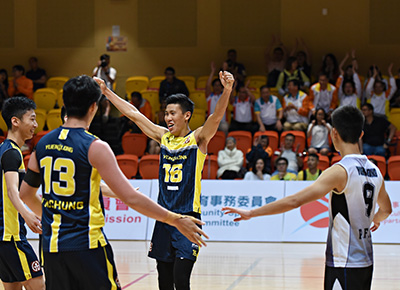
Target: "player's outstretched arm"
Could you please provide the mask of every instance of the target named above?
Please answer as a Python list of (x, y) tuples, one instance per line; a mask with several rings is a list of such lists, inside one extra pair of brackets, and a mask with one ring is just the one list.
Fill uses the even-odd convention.
[(215, 134), (222, 119), (226, 111), (234, 82), (234, 78), (232, 74), (226, 71), (219, 71), (219, 77), (224, 88), (223, 92), (217, 103), (213, 114), (210, 115), (202, 127), (199, 128), (195, 133), (196, 139), (202, 152), (206, 152), (206, 148), (208, 143)]
[(324, 171), (318, 179), (312, 184), (299, 192), (258, 208), (249, 211), (230, 207), (225, 207), (221, 209), (226, 214), (232, 213), (241, 215), (239, 217), (234, 219), (233, 221), (248, 220), (254, 217), (277, 214), (286, 212), (296, 208), (312, 201), (318, 200), (334, 189), (340, 192), (345, 188), (347, 177), (345, 169), (338, 165), (336, 165)]
[[(206, 245), (201, 236), (202, 235), (208, 238), (206, 234), (197, 226), (197, 224), (202, 225), (204, 223), (196, 219), (182, 216), (169, 211), (159, 205), (146, 196), (136, 190), (131, 185), (121, 171), (117, 164), (115, 157), (108, 144), (100, 140), (96, 140), (91, 145), (89, 149), (89, 161), (98, 171), (113, 193), (126, 204), (130, 207), (142, 214), (154, 219), (167, 223), (175, 227), (192, 242), (198, 244), (199, 246)], [(102, 158), (98, 158), (98, 156), (102, 156)]]
[(149, 137), (153, 139), (158, 142), (160, 142), (161, 138), (168, 130), (161, 126), (155, 124), (146, 117), (134, 106), (121, 98), (108, 88), (103, 80), (94, 76), (94, 79), (99, 85), (103, 94), (106, 96), (121, 113), (137, 124), (140, 129)]
[(392, 212), (392, 208), (390, 199), (385, 188), (385, 187), (384, 183), (383, 183), (380, 190), (377, 201), (379, 208), (375, 215), (373, 219), (373, 225), (371, 228), (371, 232), (376, 231), (379, 227), (381, 222), (387, 218)]

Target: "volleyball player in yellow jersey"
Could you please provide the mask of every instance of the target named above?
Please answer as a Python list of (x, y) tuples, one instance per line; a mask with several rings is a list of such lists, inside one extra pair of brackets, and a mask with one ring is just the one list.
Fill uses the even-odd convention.
[[(234, 81), (233, 76), (227, 72), (220, 72), (219, 76), (224, 89), (223, 93), (218, 101), (213, 114), (209, 116), (203, 126), (192, 132), (189, 127), (189, 121), (193, 112), (194, 104), (187, 96), (180, 94), (169, 96), (166, 100), (165, 121), (168, 128), (156, 125), (149, 120), (132, 105), (119, 97), (106, 87), (102, 80), (94, 78), (100, 85), (103, 94), (127, 117), (136, 123), (147, 136), (161, 144), (159, 175), (159, 190), (158, 203), (171, 211), (200, 218), (200, 211), (201, 175), (207, 150), (207, 145), (216, 132), (220, 122), (225, 114)], [(198, 247), (193, 244), (172, 227), (161, 222), (157, 222), (154, 231), (149, 256), (157, 260), (157, 268), (159, 276), (159, 289), (164, 290), (185, 290), (190, 289), (190, 275), (198, 253)]]
[[(103, 178), (115, 195), (126, 204), (141, 213), (155, 219), (160, 220), (176, 227), (194, 243), (201, 245), (203, 241), (200, 235), (205, 233), (195, 224), (202, 224), (202, 222), (191, 217), (186, 217), (170, 212), (133, 188), (118, 167), (115, 157), (109, 145), (86, 131), (96, 113), (101, 95), (101, 91), (97, 83), (89, 76), (79, 76), (68, 81), (63, 87), (63, 98), (68, 118), (64, 125), (50, 132), (39, 141), (30, 159), (27, 173), (22, 184), (20, 193), (21, 197), (36, 214), (42, 216), (43, 235), (42, 240), (47, 290), (78, 290), (121, 289), (119, 284), (111, 247), (108, 242), (103, 229), (105, 223), (104, 212), (100, 182)], [(37, 189), (42, 182), (42, 203), (36, 194)]]

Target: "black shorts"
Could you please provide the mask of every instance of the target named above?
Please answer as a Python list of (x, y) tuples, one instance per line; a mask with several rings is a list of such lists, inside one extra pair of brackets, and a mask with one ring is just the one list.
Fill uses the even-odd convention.
[[(174, 262), (176, 258), (183, 258), (191, 260), (196, 261), (199, 251), (199, 247), (195, 244), (190, 241), (174, 227), (164, 223), (156, 221), (151, 242), (148, 256), (157, 260), (165, 262)], [(196, 213), (191, 213), (190, 215), (196, 217), (194, 218), (200, 219), (200, 214)]]
[(44, 252), (44, 268), (46, 276), (46, 290), (102, 290), (121, 289), (116, 270), (111, 246), (109, 244), (104, 247), (80, 251), (73, 251), (54, 253)]
[(339, 284), (343, 290), (369, 290), (371, 287), (372, 278), (373, 270), (373, 265), (363, 268), (337, 268), (325, 266), (325, 271), (324, 290), (332, 290), (335, 284), (339, 283)]
[(18, 282), (22, 282), (28, 280), (32, 278), (38, 277), (43, 275), (38, 259), (30, 244), (26, 240), (17, 242), (13, 241), (0, 241), (0, 279), (4, 282), (9, 283)]

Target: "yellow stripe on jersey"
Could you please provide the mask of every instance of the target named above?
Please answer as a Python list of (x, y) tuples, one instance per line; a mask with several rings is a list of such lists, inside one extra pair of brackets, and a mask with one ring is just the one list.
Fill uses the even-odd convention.
[(58, 252), (58, 240), (59, 232), (61, 221), (61, 215), (59, 214), (53, 214), (53, 221), (51, 225), (52, 233), (51, 232), (50, 247), (50, 252)]
[(100, 189), (100, 185), (101, 177), (98, 172), (94, 167), (93, 167), (91, 176), (89, 210), (89, 249), (97, 248), (99, 241), (101, 246), (105, 246), (107, 243), (105, 238), (101, 230), (101, 229), (105, 224), (104, 217), (101, 205), (99, 199)]
[(3, 220), (4, 226), (3, 237), (3, 241), (11, 241), (12, 237), (16, 241), (20, 241), (19, 233), (20, 229), (18, 211), (16, 210), (8, 196), (7, 187), (5, 179), (4, 172), (2, 174), (2, 182), (3, 186), (2, 190), (3, 196)]
[(68, 135), (69, 131), (68, 129), (62, 129), (60, 132), (58, 139), (61, 140), (66, 140)]
[[(19, 147), (13, 143), (11, 142), (10, 141), (11, 146), (18, 151), (21, 158), (21, 161), (23, 160), (23, 156), (21, 151)], [(20, 164), (19, 170), (25, 170), (25, 167), (24, 162), (21, 162), (21, 165)]]
[(27, 281), (28, 280), (32, 278), (32, 276), (30, 270), (30, 269), (25, 253), (19, 249), (16, 242), (14, 242), (16, 248), (19, 256), (22, 267), (24, 274), (24, 275)]
[(117, 289), (117, 286), (114, 279), (114, 269), (107, 256), (107, 253), (105, 248), (103, 247), (104, 252), (107, 266), (108, 277), (111, 284), (111, 290)]
[(196, 167), (195, 176), (195, 194), (193, 202), (193, 211), (199, 213), (201, 213), (201, 205), (200, 201), (201, 189), (201, 185), (202, 171), (204, 166), (204, 162), (206, 158), (206, 154), (202, 153), (198, 148), (197, 153)]

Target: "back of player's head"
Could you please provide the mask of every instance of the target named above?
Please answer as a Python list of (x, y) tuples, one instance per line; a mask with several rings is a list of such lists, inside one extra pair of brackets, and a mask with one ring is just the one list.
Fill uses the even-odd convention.
[(192, 100), (185, 95), (183, 94), (173, 94), (175, 95), (171, 95), (166, 99), (166, 103), (167, 107), (169, 104), (179, 104), (182, 110), (182, 113), (185, 113), (189, 111), (191, 114), (192, 116), (194, 108), (194, 104)]
[(98, 103), (100, 99), (101, 95), (101, 90), (98, 84), (90, 77), (86, 75), (83, 75), (72, 78), (65, 83), (63, 89), (63, 99), (66, 110), (68, 117), (76, 117), (80, 118), (84, 117), (87, 113), (90, 106), (94, 103)]
[(337, 109), (333, 112), (331, 117), (332, 119), (332, 125), (337, 131), (341, 138), (345, 143), (349, 143), (354, 144), (358, 143), (363, 127), (364, 121), (364, 117), (360, 110), (354, 107), (350, 106), (344, 106)]
[(2, 109), (2, 116), (9, 130), (10, 129), (12, 128), (11, 119), (14, 117), (18, 117), (16, 118), (22, 119), (23, 116), (27, 111), (36, 109), (36, 104), (30, 99), (26, 97), (21, 97), (17, 96), (15, 97), (9, 98), (5, 100)]

